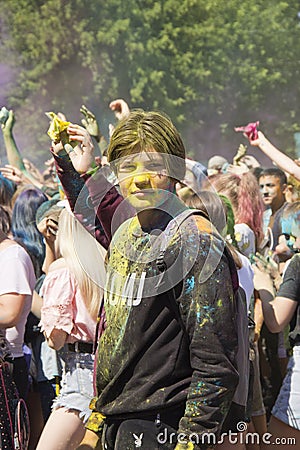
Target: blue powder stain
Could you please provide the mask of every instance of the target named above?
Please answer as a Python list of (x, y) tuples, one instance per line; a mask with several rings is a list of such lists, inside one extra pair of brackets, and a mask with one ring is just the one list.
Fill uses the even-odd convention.
[(194, 288), (195, 284), (195, 280), (193, 275), (190, 279), (186, 279), (185, 284), (186, 285), (185, 288), (185, 294), (189, 294)]

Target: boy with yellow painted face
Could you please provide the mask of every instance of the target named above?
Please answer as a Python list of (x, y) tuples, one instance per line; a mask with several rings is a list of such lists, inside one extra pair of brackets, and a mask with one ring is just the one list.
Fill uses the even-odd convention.
[[(175, 193), (175, 183), (184, 178), (185, 164), (185, 150), (181, 137), (169, 118), (160, 113), (135, 110), (116, 126), (108, 148), (108, 158), (117, 175), (125, 209), (135, 209), (135, 216), (125, 221), (114, 233), (110, 244), (105, 293), (106, 329), (99, 342), (96, 382), (98, 396), (94, 406), (98, 415), (92, 427), (102, 434), (104, 448), (118, 450), (127, 448), (196, 449), (213, 447), (222, 431), (234, 428), (233, 411), (239, 416), (239, 407), (232, 402), (238, 380), (238, 375), (235, 366), (237, 346), (234, 293), (228, 258), (223, 253), (224, 243), (206, 218), (192, 215), (180, 224), (180, 218), (186, 209)], [(93, 150), (85, 130), (71, 123), (67, 130), (71, 140), (77, 140), (82, 146), (69, 155), (74, 166), (86, 171), (93, 159)], [(159, 270), (158, 260), (164, 239), (167, 244), (164, 253), (165, 274)], [(98, 174), (89, 184), (94, 190)]]

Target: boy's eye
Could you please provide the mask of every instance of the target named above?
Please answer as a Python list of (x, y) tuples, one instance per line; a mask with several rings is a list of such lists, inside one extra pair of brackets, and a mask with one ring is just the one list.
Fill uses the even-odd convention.
[(120, 166), (119, 171), (122, 172), (127, 172), (134, 171), (136, 167), (134, 164), (133, 164), (127, 163), (129, 164), (124, 164)]
[(164, 170), (164, 166), (162, 164), (158, 163), (149, 163), (151, 164), (147, 165), (146, 170), (156, 171), (160, 171)]

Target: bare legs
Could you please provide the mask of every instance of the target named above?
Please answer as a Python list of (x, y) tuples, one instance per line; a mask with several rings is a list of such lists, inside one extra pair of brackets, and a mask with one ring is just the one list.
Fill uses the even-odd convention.
[(53, 410), (47, 422), (42, 433), (38, 444), (36, 450), (71, 450), (76, 449), (82, 440), (85, 434), (85, 430), (83, 422), (79, 417), (79, 411), (73, 410), (68, 410), (64, 408), (59, 408), (54, 410)]

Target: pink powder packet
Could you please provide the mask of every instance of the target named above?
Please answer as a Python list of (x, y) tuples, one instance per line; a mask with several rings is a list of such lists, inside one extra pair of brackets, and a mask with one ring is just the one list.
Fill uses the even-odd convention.
[(259, 125), (259, 121), (251, 123), (250, 123), (245, 126), (241, 127), (236, 127), (233, 129), (237, 132), (242, 132), (247, 135), (247, 136), (250, 141), (255, 140), (258, 138), (258, 133), (257, 128)]

